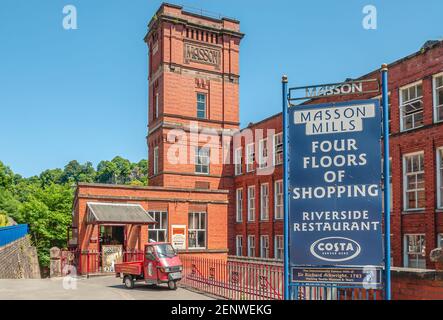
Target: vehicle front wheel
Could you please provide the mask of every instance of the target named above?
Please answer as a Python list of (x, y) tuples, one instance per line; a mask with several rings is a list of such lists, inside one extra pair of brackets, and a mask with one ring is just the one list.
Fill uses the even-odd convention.
[(174, 281), (170, 280), (169, 282), (168, 280), (168, 288), (171, 290), (175, 290), (177, 289), (177, 285), (176, 281)]
[(133, 289), (134, 287), (134, 281), (131, 275), (126, 275), (124, 278), (123, 282), (124, 282), (126, 288), (129, 289)]

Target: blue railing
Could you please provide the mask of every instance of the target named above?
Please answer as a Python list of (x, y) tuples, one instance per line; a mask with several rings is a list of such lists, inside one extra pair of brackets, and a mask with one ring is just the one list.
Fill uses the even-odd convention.
[(19, 225), (3, 227), (0, 227), (0, 247), (10, 243), (27, 235), (28, 233), (28, 225), (26, 224), (21, 224)]

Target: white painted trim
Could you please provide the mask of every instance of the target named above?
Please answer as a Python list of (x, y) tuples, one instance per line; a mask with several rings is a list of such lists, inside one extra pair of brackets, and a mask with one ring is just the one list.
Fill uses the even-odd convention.
[[(243, 148), (241, 147), (239, 147), (234, 150), (234, 170), (235, 176), (238, 176), (242, 174), (243, 172), (242, 164), (243, 154)], [(238, 163), (238, 159), (239, 160), (237, 156), (240, 149), (240, 163)], [(240, 172), (237, 172), (237, 165), (240, 165)]]
[(426, 234), (424, 233), (408, 233), (403, 235), (403, 266), (407, 268), (409, 267), (408, 264), (408, 248), (407, 243), (408, 245), (407, 238), (409, 236), (424, 236), (425, 238), (425, 247), (426, 245)]
[(421, 79), (419, 80), (418, 80), (414, 82), (403, 86), (398, 88), (400, 90), (402, 90), (410, 88), (419, 84), (422, 84), (423, 82), (423, 80)]
[[(254, 160), (252, 160), (252, 163), (249, 163), (249, 149), (251, 145), (254, 156), (255, 159), (255, 144), (254, 142), (246, 145), (245, 152), (245, 157), (246, 171), (247, 173), (255, 171), (254, 170)], [(248, 170), (248, 164), (252, 165), (252, 169), (250, 170)]]
[(443, 199), (441, 199), (440, 189), (442, 186), (443, 182), (440, 176), (440, 172), (442, 167), (443, 167), (443, 156), (440, 156), (440, 150), (442, 150), (443, 152), (443, 146), (441, 147), (436, 148), (436, 175), (437, 175), (436, 179), (437, 185), (436, 183), (437, 203), (437, 208), (439, 209), (443, 209)]
[[(269, 205), (270, 201), (270, 195), (269, 190), (270, 192), (269, 183), (267, 182), (265, 183), (261, 183), (260, 186), (260, 221), (269, 221), (270, 216), (269, 213), (270, 209)], [(262, 211), (262, 203), (263, 197), (262, 199), (263, 194), (262, 189), (263, 186), (267, 186), (267, 196), (268, 204), (267, 202), (268, 212), (268, 216), (267, 218), (263, 218)]]
[[(255, 185), (249, 185), (251, 186), (247, 186), (247, 220), (248, 222), (252, 222), (256, 220), (256, 199), (257, 194)], [(249, 190), (252, 189), (254, 190), (254, 219), (250, 219), (250, 214), (249, 216), (250, 208), (250, 203)]]
[(403, 186), (402, 190), (403, 202), (403, 211), (406, 212), (422, 211), (426, 208), (417, 208), (407, 209), (406, 200), (406, 188), (407, 184), (406, 171), (406, 157), (414, 156), (416, 155), (423, 154), (423, 163), (424, 161), (424, 151), (419, 151), (415, 152), (409, 153), (402, 155), (402, 170)]
[(276, 213), (277, 215), (277, 189), (276, 187), (277, 183), (281, 182), (282, 184), (282, 195), (284, 198), (283, 181), (282, 179), (278, 180), (274, 181), (274, 219), (277, 220), (281, 220), (285, 217), (277, 218)]
[[(423, 81), (422, 79), (415, 82), (398, 88), (398, 98), (399, 105), (398, 103), (400, 126), (400, 132), (406, 132), (422, 127), (423, 125), (415, 127), (408, 129), (404, 129), (403, 123), (402, 110), (403, 101), (402, 90), (405, 90), (418, 85), (420, 84), (423, 85)], [(422, 88), (422, 98), (423, 96), (423, 86)], [(423, 112), (424, 110), (424, 104), (423, 106)], [(410, 101), (412, 100), (407, 100)]]
[(264, 160), (263, 155), (264, 146), (266, 145), (266, 149), (268, 146), (268, 138), (264, 138), (260, 140), (259, 141), (259, 146), (258, 150), (259, 154), (258, 161), (258, 165), (259, 169), (264, 169), (268, 167), (269, 165), (269, 150), (267, 149), (268, 154), (266, 158), (266, 161)]
[(118, 203), (100, 202), (87, 202), (87, 205), (92, 204), (104, 205), (115, 206), (136, 206), (142, 208), (144, 211), (144, 209), (140, 204), (122, 203)]
[[(244, 197), (243, 188), (237, 188), (235, 192), (236, 196), (235, 195), (236, 203), (236, 222), (239, 223), (243, 222), (243, 209)], [(238, 219), (238, 197), (239, 191), (241, 191), (242, 201), (241, 211), (240, 219)]]
[(273, 163), (272, 161), (273, 166), (280, 165), (283, 163), (283, 162), (279, 164), (276, 164), (276, 159), (277, 155), (276, 148), (276, 139), (278, 136), (282, 136), (282, 146), (283, 144), (283, 132), (280, 132), (273, 135)]
[[(263, 258), (269, 258), (269, 253), (270, 246), (269, 235), (260, 235), (260, 257)], [(267, 244), (268, 244), (267, 248), (268, 252), (268, 256), (266, 257), (262, 255), (263, 251), (262, 251), (264, 247), (263, 248), (264, 239), (267, 239)]]
[(436, 78), (443, 77), (443, 72), (433, 75), (432, 80), (432, 86), (433, 104), (433, 121), (434, 123), (438, 123), (443, 122), (443, 119), (439, 121), (437, 119), (437, 97), (436, 92), (437, 88), (436, 83)]
[[(236, 235), (236, 256), (243, 256), (243, 235)], [(239, 252), (238, 253), (239, 245), (238, 247), (239, 241), (237, 240), (241, 239), (241, 249), (240, 254), (238, 254)]]

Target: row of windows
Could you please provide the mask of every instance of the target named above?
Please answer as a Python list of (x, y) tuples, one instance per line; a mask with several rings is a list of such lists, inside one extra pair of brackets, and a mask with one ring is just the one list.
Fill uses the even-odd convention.
[[(190, 212), (188, 216), (188, 248), (201, 249), (207, 248), (206, 247), (207, 225), (205, 212)], [(150, 240), (158, 242), (166, 242), (168, 238), (168, 233), (167, 235), (168, 227), (168, 216), (166, 211), (149, 211), (148, 214), (158, 223), (154, 225), (149, 225), (148, 230), (148, 236)]]
[[(280, 133), (273, 135), (272, 141), (273, 151), (271, 156), (269, 153), (268, 138), (263, 139), (259, 141), (259, 146), (258, 150), (259, 154), (258, 161), (258, 168), (263, 169), (271, 165), (275, 166), (283, 163), (283, 137), (282, 133)], [(254, 171), (255, 153), (255, 143), (251, 143), (246, 145), (246, 172), (248, 173)], [(243, 174), (243, 150), (241, 146), (235, 150), (234, 155), (235, 175), (239, 175)], [(272, 158), (272, 164), (270, 163)]]
[[(283, 181), (279, 180), (274, 183), (274, 219), (283, 219)], [(260, 185), (260, 220), (269, 220), (269, 183), (264, 183)], [(256, 193), (255, 186), (247, 186), (247, 218), (248, 222), (255, 221), (256, 217), (256, 210), (255, 205)], [(236, 222), (243, 222), (243, 188), (236, 189)]]
[[(400, 100), (399, 102), (400, 112), (400, 130), (405, 131), (418, 128), (424, 125), (423, 108), (423, 87), (422, 80), (413, 84), (400, 88), (399, 96)], [(435, 123), (443, 121), (443, 74), (440, 74), (433, 76), (433, 95), (434, 117), (434, 121)]]
[[(274, 238), (274, 259), (283, 260), (284, 254), (284, 240), (283, 235), (276, 235)], [(270, 258), (270, 241), (268, 235), (261, 235), (260, 238), (260, 258)], [(247, 257), (256, 257), (256, 237), (253, 235), (247, 235)], [(236, 256), (243, 256), (243, 235), (236, 235)]]
[[(404, 198), (403, 207), (405, 211), (421, 210), (425, 209), (425, 179), (424, 156), (424, 152), (416, 152), (418, 153), (408, 154), (403, 156), (403, 200)], [(436, 151), (437, 162), (437, 187), (436, 191), (437, 195), (437, 207), (443, 210), (443, 146)], [(274, 187), (274, 219), (283, 219), (283, 182), (280, 180), (275, 182)], [(260, 185), (260, 220), (269, 220), (269, 183), (264, 183)], [(247, 187), (247, 206), (247, 221), (255, 221), (256, 217), (256, 187), (253, 185)], [(243, 187), (236, 190), (236, 222), (243, 222), (244, 194)], [(392, 205), (392, 191), (391, 193), (391, 207)], [(391, 191), (392, 189), (392, 181), (391, 183)], [(390, 180), (393, 180), (391, 175)]]

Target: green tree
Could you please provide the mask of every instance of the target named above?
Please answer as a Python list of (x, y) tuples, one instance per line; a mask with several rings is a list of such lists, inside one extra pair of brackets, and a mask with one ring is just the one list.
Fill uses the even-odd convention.
[(96, 182), (100, 183), (115, 184), (117, 180), (118, 172), (117, 167), (114, 162), (108, 161), (102, 161), (98, 164), (97, 169)]
[(76, 160), (72, 160), (64, 167), (64, 171), (62, 176), (61, 179), (61, 183), (68, 183), (77, 182), (79, 181), (79, 177), (82, 172), (82, 167), (78, 161)]
[(42, 187), (45, 187), (55, 183), (57, 184), (60, 183), (64, 172), (60, 169), (49, 169), (44, 171), (40, 174), (39, 178), (41, 181)]
[(10, 188), (14, 179), (14, 175), (12, 171), (9, 167), (5, 166), (0, 160), (0, 188)]

